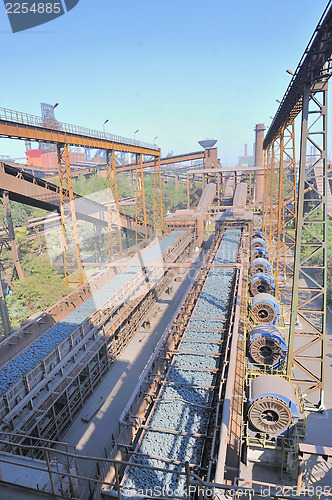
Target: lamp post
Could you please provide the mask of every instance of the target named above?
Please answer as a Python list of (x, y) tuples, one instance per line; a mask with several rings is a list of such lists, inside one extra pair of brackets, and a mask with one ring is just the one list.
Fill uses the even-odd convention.
[(136, 139), (136, 135), (139, 131), (139, 129), (137, 129), (134, 133), (134, 142)]
[(294, 76), (294, 74), (291, 70), (287, 69), (286, 68), (286, 72), (291, 75)]
[(155, 136), (153, 140), (154, 145), (155, 145), (155, 141), (158, 137), (159, 136)]
[(103, 131), (105, 135), (105, 126), (107, 122), (108, 124), (109, 120), (110, 119), (106, 119), (104, 123), (103, 124)]
[(57, 101), (53, 106), (53, 111), (59, 104)]

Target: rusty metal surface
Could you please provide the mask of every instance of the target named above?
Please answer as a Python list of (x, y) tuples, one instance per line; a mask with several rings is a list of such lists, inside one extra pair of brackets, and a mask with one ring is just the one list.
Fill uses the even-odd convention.
[(200, 169), (191, 169), (187, 171), (187, 174), (203, 175), (207, 173), (228, 173), (239, 172), (244, 173), (252, 171), (261, 170), (261, 167), (241, 167), (226, 168), (222, 167), (222, 168)]
[(245, 182), (240, 182), (236, 187), (234, 192), (233, 201), (233, 211), (236, 216), (236, 214), (238, 209), (245, 209), (247, 204), (248, 190), (248, 184)]
[(209, 183), (204, 189), (202, 193), (201, 197), (198, 203), (197, 208), (206, 210), (207, 209), (212, 205), (216, 194), (216, 184), (214, 183)]
[[(40, 178), (23, 171), (12, 163), (2, 162), (0, 170), (0, 191), (5, 190), (9, 192), (10, 200), (22, 203), (49, 211), (60, 211), (60, 194), (58, 186)], [(77, 217), (88, 222), (101, 224), (107, 226), (108, 222), (107, 217), (107, 207), (84, 197), (75, 194)], [(120, 213), (120, 219), (122, 227), (142, 233), (142, 227), (136, 223), (132, 217)], [(153, 232), (153, 228), (147, 225), (147, 232), (149, 237)], [(67, 193), (65, 193), (65, 200), (69, 200)]]
[[(167, 165), (171, 165), (175, 163), (179, 163), (183, 162), (192, 161), (199, 159), (204, 159), (205, 155), (204, 151), (199, 152), (185, 153), (183, 154), (164, 158), (160, 158), (160, 166)], [(134, 164), (129, 164), (122, 167), (118, 167), (116, 172), (123, 172), (132, 170), (136, 169)], [(154, 167), (154, 159), (153, 161), (143, 162), (143, 168)]]
[(96, 276), (88, 283), (84, 284), (62, 299), (57, 303), (45, 311), (40, 313), (37, 317), (29, 321), (22, 327), (0, 343), (0, 353), (1, 367), (9, 361), (44, 333), (56, 323), (62, 320), (88, 299), (92, 296), (92, 290), (103, 286), (115, 276), (114, 270), (108, 270), (100, 273)]
[(158, 146), (98, 131), (56, 121), (54, 124), (48, 123), (46, 127), (41, 117), (3, 108), (0, 108), (0, 136), (19, 139), (63, 144), (101, 149), (138, 153), (155, 156), (160, 156), (160, 151)]
[(330, 59), (332, 51), (332, 9), (330, 0), (304, 52), (292, 78), (264, 140), (264, 149), (267, 149), (281, 133), (282, 129), (290, 124), (302, 109), (302, 99), (306, 85), (312, 83), (323, 74), (328, 75), (328, 72), (323, 69), (325, 63)]
[[(9, 389), (1, 402), (0, 411), (3, 421), (2, 426), (8, 429), (12, 424), (23, 433), (37, 433), (41, 437), (60, 439), (64, 431), (70, 424), (81, 407), (132, 337), (161, 292), (170, 284), (170, 275), (164, 270), (160, 275), (160, 279), (153, 290), (146, 287), (144, 273), (139, 272), (117, 292), (119, 300), (126, 289), (130, 295), (132, 289), (137, 290), (138, 295), (135, 299), (127, 301), (117, 301), (113, 295), (104, 306), (93, 313), (44, 359), (20, 381)], [(190, 234), (186, 233), (163, 252), (163, 258), (178, 260), (184, 255), (191, 243)], [(50, 413), (56, 406), (57, 410), (53, 412), (53, 417), (49, 418)], [(38, 425), (34, 416), (38, 413)], [(98, 286), (98, 277), (96, 277), (96, 286)]]

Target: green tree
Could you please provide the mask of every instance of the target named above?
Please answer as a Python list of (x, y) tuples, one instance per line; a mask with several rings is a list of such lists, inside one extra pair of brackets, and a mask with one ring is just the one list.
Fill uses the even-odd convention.
[(12, 326), (13, 329), (17, 329), (34, 313), (45, 310), (58, 301), (70, 291), (65, 285), (63, 277), (58, 274), (50, 265), (47, 256), (26, 256), (22, 262), (25, 274), (24, 278), (14, 282), (12, 286), (10, 295), (7, 298), (7, 303)]

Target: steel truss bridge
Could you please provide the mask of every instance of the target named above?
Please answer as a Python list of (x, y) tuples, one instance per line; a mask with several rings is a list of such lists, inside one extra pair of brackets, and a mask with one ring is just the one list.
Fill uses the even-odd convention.
[[(328, 203), (331, 197), (328, 176), (327, 153), (327, 100), (328, 82), (331, 75), (332, 31), (332, 8), (329, 2), (311, 38), (297, 67), (264, 140), (265, 160), (264, 204), (263, 225), (275, 266), (277, 292), (290, 316), (290, 337), (287, 373), (311, 400), (314, 407), (324, 408), (324, 379), (326, 319), (327, 273), (327, 235)], [(299, 171), (296, 173), (295, 152), (295, 120), (298, 115), (300, 120), (300, 149)], [(303, 326), (302, 333), (297, 326), (299, 320)]]
[[(143, 155), (154, 157), (154, 221), (153, 225), (155, 230), (161, 229), (163, 215), (162, 208), (161, 174), (160, 165), (160, 151), (156, 146), (125, 138), (59, 122), (45, 122), (39, 117), (7, 109), (0, 108), (0, 137), (12, 138), (56, 144), (57, 148), (61, 223), (66, 283), (72, 283), (80, 285), (83, 283), (83, 270), (77, 226), (71, 168), (69, 160), (69, 146), (77, 146), (105, 150), (106, 154), (107, 188), (109, 194), (108, 199), (108, 246), (109, 258), (111, 258), (112, 249), (115, 243), (112, 239), (113, 229), (116, 225), (111, 216), (112, 212), (111, 208), (112, 200), (109, 193), (113, 192), (117, 210), (119, 214), (119, 203), (115, 157), (115, 151), (132, 153), (136, 155), (135, 172), (135, 197), (136, 205), (135, 224), (140, 225), (147, 232), (147, 228), (143, 165)], [(122, 254), (121, 229), (118, 227), (118, 235), (120, 254)]]

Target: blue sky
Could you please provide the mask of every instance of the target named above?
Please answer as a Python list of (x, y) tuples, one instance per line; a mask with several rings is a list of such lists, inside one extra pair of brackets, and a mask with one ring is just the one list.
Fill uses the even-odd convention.
[[(109, 119), (106, 131), (129, 137), (138, 129), (137, 139), (149, 142), (156, 136), (163, 155), (172, 150), (175, 154), (201, 149), (196, 142), (207, 137), (218, 139), (219, 155), (225, 166), (235, 165), (247, 142), (251, 153), (256, 122), (269, 125), (278, 105), (274, 99), (281, 99), (290, 80), (286, 67), (294, 71), (328, 0), (278, 0), (239, 0), (231, 2), (223, 0), (170, 0), (163, 2), (157, 0), (125, 1), (101, 0), (80, 0), (79, 4), (65, 15), (49, 23), (25, 32), (12, 34), (3, 3), (0, 4), (0, 38), (2, 55), (1, 106), (40, 115), (40, 102), (59, 103), (55, 114), (60, 121), (101, 129), (105, 120)], [(24, 151), (23, 143), (1, 139), (0, 154), (19, 155)]]

